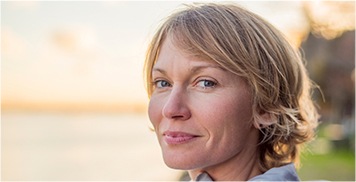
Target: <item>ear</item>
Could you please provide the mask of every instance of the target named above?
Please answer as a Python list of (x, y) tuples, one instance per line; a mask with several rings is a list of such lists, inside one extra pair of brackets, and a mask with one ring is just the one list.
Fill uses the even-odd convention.
[(258, 129), (260, 129), (276, 123), (277, 123), (277, 119), (275, 115), (271, 113), (265, 111), (261, 111), (258, 116), (254, 122), (254, 127)]

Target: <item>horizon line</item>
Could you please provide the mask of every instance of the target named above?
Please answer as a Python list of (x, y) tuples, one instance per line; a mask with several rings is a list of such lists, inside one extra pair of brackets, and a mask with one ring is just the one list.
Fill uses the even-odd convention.
[(1, 112), (17, 111), (30, 112), (63, 112), (67, 113), (80, 112), (97, 112), (102, 113), (100, 112), (109, 113), (143, 113), (147, 112), (147, 107), (148, 109), (147, 103), (143, 102), (118, 103), (102, 102), (43, 102), (38, 102), (40, 101), (35, 102), (15, 101), (1, 101)]

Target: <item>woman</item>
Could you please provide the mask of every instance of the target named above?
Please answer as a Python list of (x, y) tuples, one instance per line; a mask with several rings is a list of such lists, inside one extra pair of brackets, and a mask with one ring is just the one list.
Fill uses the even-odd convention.
[(310, 96), (311, 84), (302, 61), (299, 55), (276, 29), (257, 15), (232, 4), (205, 4), (189, 6), (185, 9), (171, 15), (161, 26), (153, 38), (146, 56), (145, 68), (148, 94), (150, 98), (149, 108), (148, 112), (162, 150), (164, 160), (167, 166), (177, 169), (188, 170), (190, 178), (197, 181), (228, 180), (237, 180), (241, 181), (252, 180), (287, 180), (292, 181), (299, 180), (294, 165), (298, 163), (298, 157), (301, 145), (313, 138), (315, 128), (317, 124), (317, 114)]

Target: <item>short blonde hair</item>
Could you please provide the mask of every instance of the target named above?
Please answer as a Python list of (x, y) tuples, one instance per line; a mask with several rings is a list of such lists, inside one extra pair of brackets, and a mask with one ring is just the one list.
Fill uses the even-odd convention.
[(159, 53), (160, 48), (164, 40), (169, 37), (179, 49), (190, 55), (201, 57), (215, 62), (226, 69), (246, 80), (250, 87), (253, 94), (253, 122), (257, 122), (261, 112), (269, 113), (275, 124), (260, 127), (260, 138), (261, 142), (258, 146), (260, 170), (265, 171), (273, 167), (281, 166), (291, 162), (298, 164), (301, 144), (311, 140), (314, 136), (314, 130), (317, 125), (318, 115), (311, 97), (312, 83), (308, 77), (305, 67), (300, 55), (288, 42), (280, 32), (267, 22), (257, 15), (233, 4), (221, 4), (210, 3), (202, 4), (187, 5), (187, 8), (171, 15), (166, 20), (160, 27), (154, 36), (147, 52), (145, 64), (145, 73), (148, 95), (152, 95), (151, 72)]

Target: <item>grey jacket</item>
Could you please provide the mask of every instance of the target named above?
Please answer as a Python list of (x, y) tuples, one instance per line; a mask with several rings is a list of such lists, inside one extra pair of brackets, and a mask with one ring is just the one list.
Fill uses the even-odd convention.
[[(296, 172), (295, 167), (293, 163), (291, 163), (284, 166), (273, 168), (260, 175), (254, 177), (248, 180), (249, 181), (300, 181), (300, 180)], [(201, 173), (196, 179), (196, 181), (213, 181), (210, 176), (206, 173)]]

